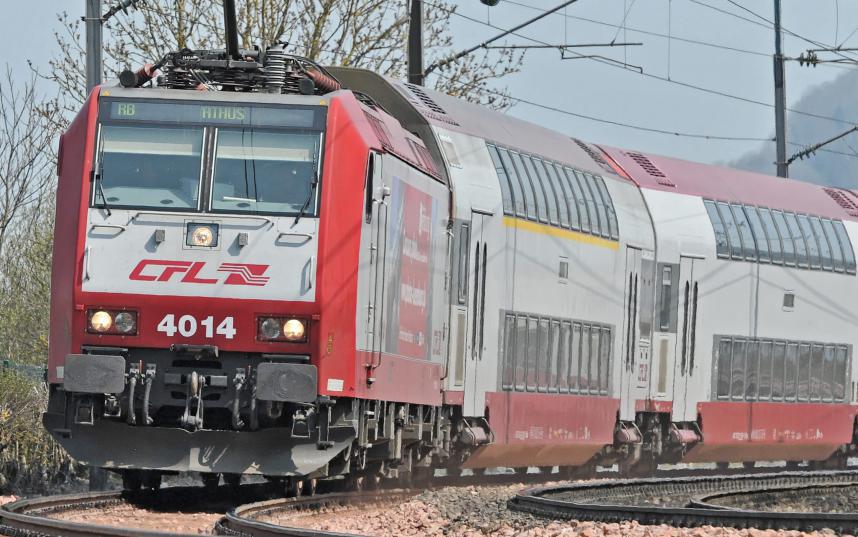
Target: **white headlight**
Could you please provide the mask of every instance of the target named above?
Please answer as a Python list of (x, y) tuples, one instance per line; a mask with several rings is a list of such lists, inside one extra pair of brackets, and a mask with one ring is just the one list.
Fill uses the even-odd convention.
[(213, 244), (215, 235), (213, 229), (207, 226), (199, 226), (193, 229), (191, 237), (191, 244), (195, 246), (200, 246), (207, 247)]
[(113, 319), (109, 312), (103, 311), (95, 311), (90, 318), (90, 325), (93, 331), (100, 333), (108, 332), (113, 325)]
[(297, 319), (290, 319), (283, 325), (283, 334), (285, 338), (290, 341), (295, 341), (303, 339), (305, 334), (305, 327), (303, 322)]
[(132, 313), (126, 312), (121, 312), (116, 315), (114, 320), (116, 332), (117, 331), (123, 334), (130, 334), (136, 332), (136, 318)]
[(280, 328), (281, 330), (280, 320), (275, 318), (266, 318), (260, 325), (260, 334), (263, 338), (268, 339), (277, 339), (280, 335)]

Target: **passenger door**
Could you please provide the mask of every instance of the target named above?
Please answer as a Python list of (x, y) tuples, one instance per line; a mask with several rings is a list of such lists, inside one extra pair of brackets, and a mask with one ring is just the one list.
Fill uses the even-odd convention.
[(467, 301), (468, 318), (467, 331), (464, 335), (466, 341), (465, 366), (465, 398), (463, 411), (465, 416), (479, 416), (483, 414), (485, 388), (481, 386), (479, 373), (485, 352), (486, 320), (486, 291), (488, 256), (489, 248), (486, 241), (488, 234), (485, 229), (492, 215), (476, 211), (472, 211), (471, 218), (470, 246), (468, 256), (468, 279)]
[(695, 362), (696, 333), (699, 287), (695, 275), (695, 265), (700, 263), (691, 257), (681, 256), (680, 260), (679, 287), (676, 348), (674, 363), (674, 395), (672, 415), (672, 422), (696, 421), (695, 397), (689, 397), (688, 388), (693, 373), (698, 366)]
[(640, 310), (641, 270), (642, 251), (637, 248), (628, 246), (626, 253), (626, 267), (625, 274), (622, 337), (622, 346), (616, 354), (619, 359), (621, 370), (621, 398), (620, 420), (634, 421), (635, 413), (635, 389), (638, 373), (635, 361), (635, 357), (638, 351), (639, 334), (638, 327), (638, 319)]

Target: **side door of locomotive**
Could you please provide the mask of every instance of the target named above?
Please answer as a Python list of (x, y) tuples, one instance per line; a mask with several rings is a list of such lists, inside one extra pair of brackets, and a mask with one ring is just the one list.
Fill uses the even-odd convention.
[[(486, 230), (491, 220), (492, 213), (473, 208), (471, 215), (470, 234), (470, 243), (468, 251), (468, 270), (467, 305), (468, 317), (467, 330), (464, 336), (466, 342), (465, 349), (465, 375), (464, 406), (463, 411), (465, 416), (482, 416), (484, 411), (486, 387), (479, 372), (488, 364), (486, 352), (486, 338), (491, 336), (486, 329), (488, 325), (495, 326), (491, 319), (485, 317), (491, 310), (486, 307), (487, 287), (491, 287), (491, 277), (488, 273), (490, 266), (490, 255), (496, 245), (490, 244), (490, 233)], [(489, 300), (493, 301), (494, 295), (489, 291)]]
[[(368, 186), (365, 215), (369, 220), (369, 263), (367, 318), (365, 330), (367, 355), (365, 366), (375, 366), (380, 363), (384, 337), (385, 289), (385, 281), (387, 269), (387, 256), (389, 200), (391, 192), (391, 186), (382, 171), (382, 155), (373, 154), (373, 169), (368, 175), (368, 180), (373, 182)], [(365, 368), (369, 375), (370, 367)]]
[(698, 311), (699, 285), (695, 271), (700, 269), (700, 260), (687, 256), (680, 256), (679, 298), (677, 305), (677, 330), (676, 347), (674, 363), (674, 380), (672, 421), (677, 422), (694, 421), (696, 417), (695, 403), (698, 398), (689, 396), (688, 390), (693, 375), (698, 364), (695, 364), (696, 331)]

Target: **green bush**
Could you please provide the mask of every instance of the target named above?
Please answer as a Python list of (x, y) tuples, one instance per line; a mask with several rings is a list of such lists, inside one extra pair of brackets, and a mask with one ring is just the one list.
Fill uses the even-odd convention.
[(84, 476), (83, 471), (50, 436), (41, 425), (41, 415), (47, 402), (47, 391), (43, 382), (9, 368), (0, 368), (0, 494), (44, 494), (60, 489)]

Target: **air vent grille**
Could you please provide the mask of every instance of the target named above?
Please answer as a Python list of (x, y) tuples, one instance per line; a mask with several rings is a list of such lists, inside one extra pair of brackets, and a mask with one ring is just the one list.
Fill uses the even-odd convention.
[(656, 178), (658, 183), (665, 186), (676, 187), (675, 183), (669, 180), (665, 174), (646, 156), (640, 153), (634, 152), (627, 152), (626, 155), (633, 159), (639, 166), (651, 176)]
[(384, 124), (380, 119), (365, 111), (365, 115), (374, 132), (381, 143), (383, 148), (390, 151), (394, 150), (387, 127)]
[(572, 138), (573, 141), (593, 159), (597, 163), (604, 166), (608, 166), (608, 164), (600, 154), (586, 143), (576, 138)]
[(433, 161), (427, 149), (423, 146), (418, 144), (412, 140), (408, 139), (409, 144), (417, 159), (417, 162), (432, 173), (437, 175), (437, 170)]
[(829, 187), (824, 188), (824, 190), (836, 203), (846, 210), (849, 215), (854, 217), (858, 217), (858, 204), (856, 204), (858, 197), (855, 193), (849, 190)]
[(458, 126), (459, 124), (449, 117), (446, 111), (427, 94), (420, 86), (409, 83), (404, 84), (411, 94), (416, 98), (413, 102), (422, 108), (423, 112), (427, 117), (453, 125)]

